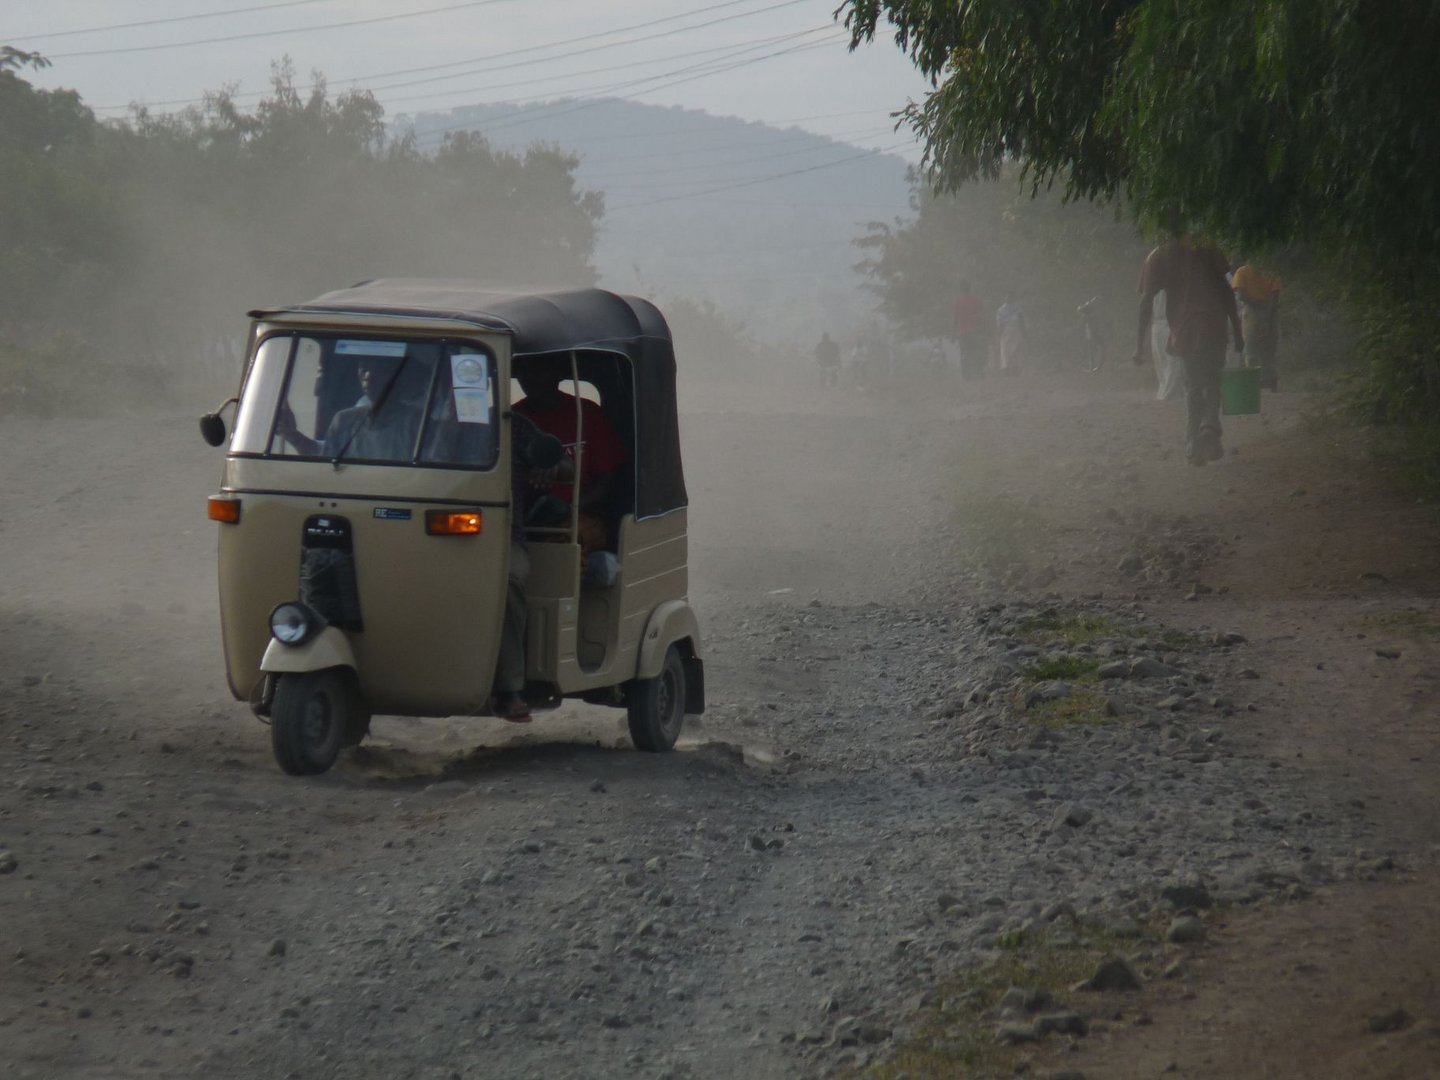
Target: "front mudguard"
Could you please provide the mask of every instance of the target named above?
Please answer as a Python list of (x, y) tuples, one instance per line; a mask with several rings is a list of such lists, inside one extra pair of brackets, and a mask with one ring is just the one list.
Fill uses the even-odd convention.
[(328, 625), (313, 638), (299, 645), (288, 645), (272, 638), (261, 660), (260, 670), (268, 674), (303, 673), (339, 667), (357, 670), (353, 649), (344, 631)]
[[(334, 668), (344, 669), (349, 673), (351, 688), (355, 693), (357, 669), (353, 649), (344, 631), (332, 626), (328, 626), (312, 639), (300, 645), (287, 645), (272, 639), (263, 655), (260, 666), (262, 676), (250, 693), (250, 706), (253, 713), (262, 720), (268, 722), (276, 688), (277, 676), (284, 674), (300, 674)], [(368, 726), (368, 713), (357, 713), (356, 728), (362, 733)]]

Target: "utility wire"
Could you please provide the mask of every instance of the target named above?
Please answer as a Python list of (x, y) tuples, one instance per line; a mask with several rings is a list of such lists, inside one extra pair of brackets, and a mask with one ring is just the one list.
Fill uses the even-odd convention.
[[(571, 104), (542, 118), (550, 119), (593, 107), (606, 100), (625, 100), (715, 74), (719, 74), (778, 56), (825, 46), (830, 42), (820, 41), (800, 44), (756, 57), (752, 57), (731, 63), (725, 62), (753, 49), (743, 49), (725, 58), (718, 58), (700, 66), (699, 70), (693, 67), (672, 70), (641, 78), (582, 88), (567, 92), (580, 97), (580, 104)], [(484, 127), (486, 132), (532, 123), (534, 118), (523, 118), (508, 122), (497, 122)], [(615, 93), (668, 78), (674, 80), (616, 97)], [(528, 108), (541, 109), (557, 108), (558, 104), (552, 101), (537, 104)], [(602, 94), (607, 97), (586, 100), (584, 95)], [(517, 98), (500, 104), (518, 104)], [(673, 78), (683, 71), (690, 73), (678, 78)]]
[[(713, 67), (709, 70), (684, 76), (673, 81), (634, 92), (628, 95), (613, 96), (579, 102), (548, 102), (519, 108), (504, 122), (477, 125), (473, 122), (466, 122), (428, 131), (416, 139), (430, 139), (457, 131), (472, 131), (478, 129), (481, 134), (533, 123), (536, 117), (527, 115), (543, 110), (549, 112), (537, 119), (548, 120), (598, 106), (614, 100), (625, 100), (686, 82), (757, 63), (775, 56), (826, 45), (830, 42), (814, 42), (792, 47), (759, 57), (754, 57), (723, 67)], [(675, 75), (676, 70), (642, 79), (613, 84), (606, 87), (588, 88), (588, 92), (604, 93), (636, 86)], [(500, 102), (492, 104), (515, 104), (515, 102)]]
[(912, 144), (908, 143), (899, 143), (894, 146), (867, 151), (837, 161), (724, 185), (702, 191), (651, 199), (606, 209), (608, 213), (649, 207), (659, 204), (706, 196), (836, 167), (852, 162), (885, 154)]
[[(617, 42), (593, 44), (596, 39), (615, 36), (733, 7), (754, 0), (726, 0), (724, 2), (673, 15), (581, 36), (439, 64), (326, 80), (332, 85), (354, 85), (361, 82), (436, 71), (485, 63), (492, 60), (502, 60), (585, 42), (592, 43), (589, 47), (536, 60), (540, 63), (663, 38), (743, 18), (764, 14), (809, 0), (783, 0), (752, 11), (742, 12), (687, 26)], [(170, 100), (150, 103), (155, 106), (202, 104), (205, 98)], [(258, 91), (234, 95), (235, 100), (262, 97), (269, 91)], [(461, 72), (446, 77), (457, 78), (503, 67)], [(101, 111), (125, 110), (128, 105), (95, 107)], [(309, 84), (295, 88), (300, 92), (315, 89), (317, 84)]]
[(14, 40), (29, 42), (36, 40), (89, 34), (161, 25), (241, 14), (275, 10), (318, 3), (328, 3), (332, 0), (287, 0), (283, 2), (240, 8), (133, 22), (31, 35)]
[[(473, 87), (425, 94), (386, 98), (386, 105), (453, 94), (483, 93), (541, 82), (552, 83), (586, 75), (599, 74), (619, 70), (632, 70), (637, 67), (657, 63), (667, 63), (692, 57), (747, 48), (760, 48), (834, 28), (830, 24), (808, 30), (782, 35), (679, 53), (673, 53), (648, 61), (635, 61), (567, 73), (562, 75), (542, 76), (479, 88)], [(461, 76), (449, 75), (369, 88), (372, 93), (418, 85), (455, 78)], [(493, 69), (498, 71), (518, 66), (533, 66), (537, 63), (546, 63), (547, 59), (536, 61), (526, 61)]]
[(236, 41), (296, 34), (408, 19), (508, 2), (513, 0), (469, 0), (469, 2), (412, 12), (274, 31), (264, 31), (171, 43), (51, 54), (48, 58), (52, 60), (70, 58), (125, 54), (165, 50)]

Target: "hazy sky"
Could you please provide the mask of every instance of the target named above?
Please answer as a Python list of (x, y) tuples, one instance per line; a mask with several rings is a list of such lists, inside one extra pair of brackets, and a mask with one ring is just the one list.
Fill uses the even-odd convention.
[(335, 92), (354, 86), (372, 90), (391, 116), (481, 102), (524, 102), (565, 97), (620, 97), (652, 105), (674, 105), (787, 126), (793, 124), (856, 144), (917, 157), (906, 132), (895, 133), (888, 113), (923, 95), (927, 86), (888, 38), (850, 54), (832, 16), (837, 0), (379, 0), (0, 0), (0, 42), (47, 55), (54, 67), (24, 76), (41, 86), (74, 88), (102, 116), (121, 116), (131, 102), (165, 112), (198, 101), (205, 91), (234, 86), (241, 105), (252, 105), (266, 89), (271, 62), (288, 54), (303, 85), (319, 70)]

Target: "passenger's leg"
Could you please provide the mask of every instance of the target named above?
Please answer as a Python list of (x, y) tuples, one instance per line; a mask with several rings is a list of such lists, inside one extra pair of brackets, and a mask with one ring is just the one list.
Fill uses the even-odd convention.
[(497, 710), (510, 719), (520, 719), (530, 713), (522, 695), (525, 685), (525, 641), (528, 619), (528, 605), (526, 590), (530, 569), (528, 554), (522, 542), (511, 540), (510, 569), (507, 585), (507, 593), (494, 684), (497, 697)]

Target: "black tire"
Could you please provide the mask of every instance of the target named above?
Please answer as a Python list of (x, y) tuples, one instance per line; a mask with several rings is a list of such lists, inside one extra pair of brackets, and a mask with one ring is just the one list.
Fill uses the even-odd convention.
[(331, 669), (317, 672), (279, 675), (271, 712), (272, 747), (277, 762), (285, 773), (298, 776), (322, 774), (333, 765), (341, 748), (349, 743), (352, 726), (352, 697), (348, 683), (341, 670)]
[(685, 670), (677, 648), (673, 645), (667, 649), (661, 671), (656, 677), (635, 679), (627, 686), (626, 699), (629, 729), (635, 749), (648, 752), (666, 752), (674, 747), (683, 725), (686, 694)]

